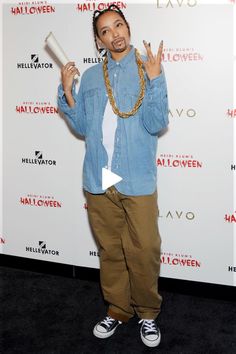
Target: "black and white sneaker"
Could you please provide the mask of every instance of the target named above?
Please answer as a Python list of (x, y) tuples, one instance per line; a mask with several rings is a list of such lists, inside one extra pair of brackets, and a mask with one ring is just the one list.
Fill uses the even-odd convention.
[(138, 322), (141, 323), (142, 323), (140, 330), (140, 332), (141, 338), (144, 344), (149, 347), (154, 347), (158, 346), (161, 340), (161, 335), (160, 330), (157, 325), (155, 321), (156, 320), (151, 320), (143, 319)]
[(101, 338), (107, 338), (113, 335), (116, 329), (122, 322), (107, 316), (106, 318), (101, 321), (97, 323), (93, 330), (93, 333), (96, 337)]

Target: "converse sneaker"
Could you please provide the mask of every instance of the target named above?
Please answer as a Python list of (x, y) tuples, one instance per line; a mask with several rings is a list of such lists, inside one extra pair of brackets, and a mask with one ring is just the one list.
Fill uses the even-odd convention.
[(114, 334), (114, 333), (116, 329), (122, 322), (114, 319), (108, 316), (106, 318), (101, 321), (97, 323), (93, 330), (93, 333), (96, 337), (101, 338), (107, 338)]
[(138, 322), (141, 323), (142, 323), (140, 330), (141, 340), (142, 338), (143, 343), (149, 347), (155, 347), (159, 345), (161, 339), (161, 335), (160, 330), (157, 326), (155, 320), (151, 320), (143, 319)]

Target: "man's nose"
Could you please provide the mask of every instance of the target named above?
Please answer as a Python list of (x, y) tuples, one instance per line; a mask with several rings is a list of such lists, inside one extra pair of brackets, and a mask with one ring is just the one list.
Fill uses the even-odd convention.
[(114, 38), (120, 37), (119, 36), (119, 34), (117, 29), (113, 29), (112, 33)]

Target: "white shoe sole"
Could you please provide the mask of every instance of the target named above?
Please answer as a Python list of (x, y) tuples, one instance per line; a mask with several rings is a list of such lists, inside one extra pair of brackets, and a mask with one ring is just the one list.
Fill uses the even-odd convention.
[(96, 329), (96, 326), (94, 327), (93, 332), (94, 336), (98, 337), (99, 338), (104, 339), (109, 337), (113, 335), (119, 325), (119, 323), (113, 330), (107, 333), (105, 331), (104, 333), (100, 332)]
[(160, 344), (161, 338), (161, 333), (159, 336), (157, 340), (153, 341), (148, 340), (142, 336), (142, 335), (140, 331), (141, 337), (141, 339), (144, 344), (149, 347), (156, 347)]

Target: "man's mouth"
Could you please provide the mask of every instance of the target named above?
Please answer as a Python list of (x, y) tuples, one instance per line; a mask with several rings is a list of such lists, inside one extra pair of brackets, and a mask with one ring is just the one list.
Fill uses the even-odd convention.
[(120, 38), (113, 41), (113, 43), (114, 46), (121, 46), (119, 45), (123, 44), (124, 40), (123, 38)]

